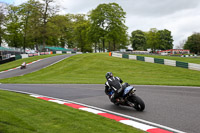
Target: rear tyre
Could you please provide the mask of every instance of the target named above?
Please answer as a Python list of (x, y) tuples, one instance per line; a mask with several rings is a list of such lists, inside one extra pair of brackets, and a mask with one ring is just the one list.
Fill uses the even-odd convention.
[(139, 97), (135, 95), (129, 98), (130, 102), (134, 103), (134, 108), (138, 111), (143, 111), (145, 109), (145, 105), (142, 99)]
[(114, 105), (119, 106), (121, 104), (117, 103), (114, 103)]

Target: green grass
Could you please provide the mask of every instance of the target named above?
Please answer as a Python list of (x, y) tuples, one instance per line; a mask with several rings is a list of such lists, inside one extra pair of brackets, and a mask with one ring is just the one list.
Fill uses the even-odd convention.
[(54, 56), (56, 56), (56, 54), (51, 54), (53, 55), (47, 55), (35, 56), (27, 58), (25, 58), (17, 60), (3, 64), (0, 64), (0, 72), (4, 70), (6, 70), (20, 66), (24, 61), (27, 63), (29, 63), (35, 61), (39, 59), (42, 59)]
[(182, 57), (170, 56), (166, 56), (152, 55), (136, 55), (139, 56), (150, 57), (164, 59), (174, 60), (183, 62), (192, 63), (200, 64), (200, 57)]
[(1, 102), (0, 111), (0, 133), (31, 133), (35, 132), (40, 133), (94, 133), (128, 133), (132, 132), (137, 133), (142, 133), (143, 131), (138, 130), (115, 121), (110, 119), (87, 112), (72, 108), (67, 106), (54, 103), (38, 99), (22, 94), (4, 91), (0, 90), (0, 104)]
[(200, 71), (191, 70), (183, 68), (176, 67), (163, 65), (161, 64), (149, 63), (141, 61), (131, 60), (121, 58), (111, 57), (107, 54), (88, 54), (76, 55), (68, 58), (54, 65), (36, 72), (32, 73), (22, 76), (5, 79), (0, 79), (0, 83), (32, 83), (59, 84), (63, 83), (80, 84), (104, 84), (106, 80), (105, 77), (106, 72), (110, 71), (113, 72), (114, 76), (120, 76), (124, 82), (128, 82), (129, 84), (152, 85), (168, 85), (191, 86), (200, 86)]

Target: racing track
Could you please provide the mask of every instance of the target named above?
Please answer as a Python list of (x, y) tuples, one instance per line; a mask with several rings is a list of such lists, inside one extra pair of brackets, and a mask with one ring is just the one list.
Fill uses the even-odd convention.
[[(104, 84), (100, 85), (72, 84), (15, 84), (0, 84), (0, 88), (5, 89), (21, 91), (43, 95), (73, 101), (93, 106), (112, 111), (127, 115), (163, 125), (169, 127), (186, 132), (191, 133), (199, 133), (200, 129), (200, 114), (199, 116), (200, 110), (200, 87), (187, 87), (165, 86), (153, 86), (135, 85), (136, 89), (136, 94), (141, 97), (144, 101), (146, 105), (145, 112), (138, 112), (132, 108), (119, 106), (119, 107), (112, 104), (104, 93)], [(40, 68), (44, 67), (42, 64)]]
[[(19, 76), (29, 73), (39, 70), (52, 64), (65, 58), (72, 56), (72, 54), (67, 54), (63, 55), (55, 56), (43, 59), (40, 61), (36, 63), (29, 65), (28, 65), (26, 69), (22, 69), (22, 70), (18, 68), (19, 69), (13, 70), (8, 72), (0, 73), (0, 79), (12, 77)], [(41, 57), (42, 59), (42, 56)]]

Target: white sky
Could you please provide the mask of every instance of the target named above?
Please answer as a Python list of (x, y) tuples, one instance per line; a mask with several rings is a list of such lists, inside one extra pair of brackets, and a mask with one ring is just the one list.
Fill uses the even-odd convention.
[[(56, 0), (56, 4), (60, 5), (62, 13), (71, 13), (75, 14), (80, 13), (86, 13), (96, 8), (99, 4), (103, 3), (107, 3), (114, 2), (119, 4), (123, 8), (126, 13), (126, 24), (128, 28), (129, 35), (132, 31), (137, 30), (148, 31), (152, 28), (156, 28), (159, 30), (167, 29), (171, 31), (173, 36), (174, 42), (173, 42), (175, 46), (179, 45), (181, 41), (186, 40), (188, 36), (192, 35), (195, 32), (200, 32), (200, 0)], [(14, 2), (16, 5), (20, 4), (28, 0), (0, 0), (5, 2), (12, 3)]]

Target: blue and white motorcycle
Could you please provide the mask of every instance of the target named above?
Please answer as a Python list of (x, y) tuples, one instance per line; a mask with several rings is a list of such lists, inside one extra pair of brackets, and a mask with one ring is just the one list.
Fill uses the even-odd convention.
[[(132, 107), (136, 109), (138, 111), (143, 111), (145, 109), (145, 105), (143, 101), (140, 97), (136, 96), (135, 92), (136, 90), (133, 86), (129, 86), (125, 88), (122, 87), (122, 94), (119, 98), (119, 102), (113, 104), (120, 106), (119, 105)], [(109, 95), (110, 100), (111, 98), (111, 97), (114, 92), (113, 90), (111, 92), (110, 90), (108, 97)]]

